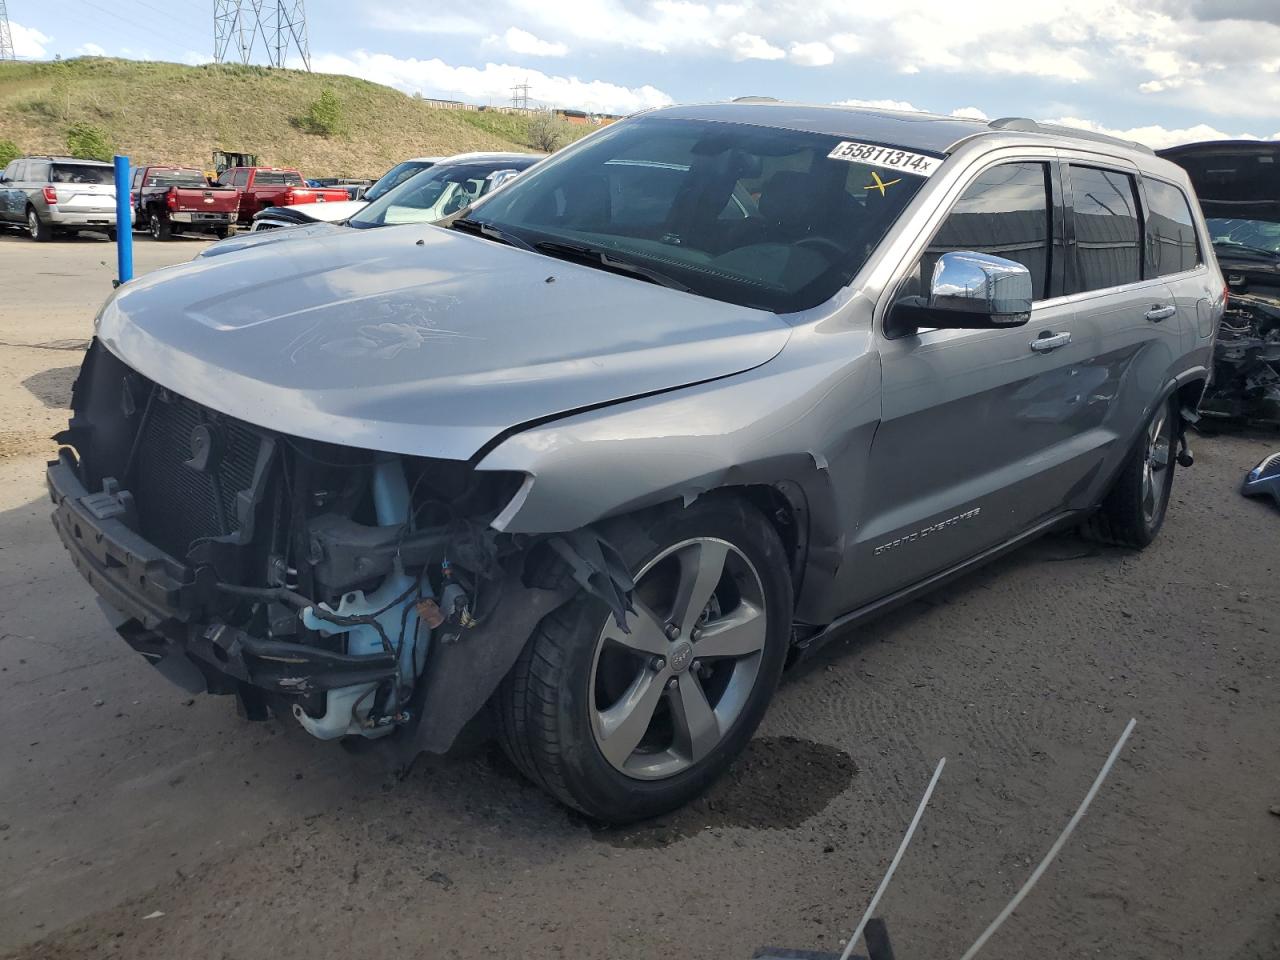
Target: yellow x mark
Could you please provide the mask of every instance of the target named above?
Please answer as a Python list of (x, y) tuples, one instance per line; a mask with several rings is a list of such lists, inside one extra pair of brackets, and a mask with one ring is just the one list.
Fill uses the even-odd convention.
[(863, 189), (878, 189), (882, 196), (885, 196), (886, 188), (895, 184), (901, 181), (901, 177), (887, 182), (882, 180), (877, 172), (873, 171), (872, 176), (875, 182), (867, 185)]

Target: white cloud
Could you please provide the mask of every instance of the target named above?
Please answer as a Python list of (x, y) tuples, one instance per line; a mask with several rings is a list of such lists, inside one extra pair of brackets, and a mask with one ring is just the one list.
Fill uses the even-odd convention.
[(839, 33), (828, 38), (831, 47), (836, 51), (843, 54), (851, 54), (861, 52), (865, 45), (862, 37), (853, 33)]
[(181, 56), (181, 62), (188, 65), (197, 66), (213, 62), (213, 57), (207, 53), (188, 50)]
[(87, 42), (76, 49), (75, 55), (80, 56), (84, 56), (101, 57), (106, 56), (106, 49), (95, 43)]
[(792, 62), (802, 66), (825, 66), (831, 64), (834, 60), (834, 53), (831, 48), (824, 43), (819, 41), (813, 42), (793, 42), (790, 47), (790, 58)]
[(925, 112), (908, 101), (886, 99), (862, 99), (852, 98), (838, 101), (836, 105), (906, 112)]
[(786, 52), (782, 49), (771, 44), (763, 38), (757, 35), (743, 32), (734, 35), (728, 39), (728, 48), (734, 61), (740, 61), (752, 59), (767, 60), (777, 60), (786, 56)]
[(511, 27), (506, 30), (501, 39), (506, 48), (515, 53), (532, 56), (555, 57), (564, 57), (570, 50), (564, 43), (545, 41), (531, 33), (516, 27)]
[(981, 121), (986, 121), (991, 118), (983, 111), (977, 107), (970, 106), (953, 109), (950, 113), (951, 116), (959, 118), (971, 119)]
[(15, 21), (10, 21), (10, 30), (15, 54), (18, 58), (41, 59), (47, 58), (48, 51), (45, 45), (51, 42), (52, 38), (33, 28), (26, 27)]
[(1077, 117), (1063, 117), (1044, 122), (1088, 130), (1142, 143), (1154, 149), (1160, 149), (1186, 143), (1223, 139), (1280, 140), (1280, 131), (1264, 138), (1248, 134), (1232, 134), (1224, 132), (1208, 124), (1198, 124), (1184, 128), (1172, 129), (1157, 125), (1149, 125), (1123, 129), (1110, 128), (1090, 120)]
[(550, 75), (524, 67), (507, 64), (486, 63), (483, 67), (454, 66), (437, 59), (398, 58), (390, 55), (356, 51), (348, 57), (332, 54), (312, 55), (312, 69), (317, 72), (353, 75), (395, 87), (406, 92), (478, 102), (509, 103), (513, 85), (528, 83), (531, 100), (544, 105), (623, 114), (674, 102), (668, 94), (650, 85), (627, 87), (599, 80), (583, 80), (573, 76)]

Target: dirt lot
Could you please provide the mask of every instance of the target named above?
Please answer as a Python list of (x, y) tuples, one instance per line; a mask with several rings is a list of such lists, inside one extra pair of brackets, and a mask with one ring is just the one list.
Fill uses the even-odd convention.
[[(1063, 856), (983, 955), (988, 958), (1280, 958), (1279, 511), (1236, 495), (1242, 471), (1280, 444), (1276, 436), (1199, 439), (1197, 466), (1179, 475), (1167, 525), (1158, 543), (1142, 554), (1092, 547), (1069, 535), (1040, 542), (849, 638), (786, 682), (749, 753), (710, 798), (664, 821), (618, 832), (595, 830), (523, 783), (492, 749), (415, 770), (404, 780), (290, 728), (242, 723), (227, 700), (186, 699), (113, 636), (49, 528), (40, 467), (98, 303), (110, 288), (114, 248), (93, 239), (39, 246), (0, 236), (0, 398), (5, 414), (0, 475), (0, 929), (0, 952), (13, 957), (248, 958), (368, 956), (745, 958), (763, 943), (835, 950), (879, 881), (939, 755), (949, 759), (934, 800), (881, 908), (903, 960), (958, 956), (1015, 890), (1068, 818), (1130, 715), (1139, 720), (1129, 747)], [(199, 244), (138, 242), (136, 259), (143, 270), (190, 257)]]

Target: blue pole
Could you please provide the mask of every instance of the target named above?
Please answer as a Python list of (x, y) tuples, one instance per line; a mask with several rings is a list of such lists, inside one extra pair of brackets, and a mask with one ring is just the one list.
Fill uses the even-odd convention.
[(133, 246), (130, 192), (130, 165), (128, 156), (115, 155), (114, 162), (116, 205), (116, 228), (118, 269), (117, 286), (131, 280), (133, 275)]

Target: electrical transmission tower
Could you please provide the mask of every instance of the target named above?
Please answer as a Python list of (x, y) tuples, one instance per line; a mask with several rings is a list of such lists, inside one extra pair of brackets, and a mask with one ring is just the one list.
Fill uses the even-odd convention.
[(234, 58), (248, 66), (260, 46), (270, 66), (283, 67), (288, 56), (295, 53), (300, 57), (307, 71), (311, 69), (304, 0), (214, 0), (214, 58), (219, 64)]
[(0, 0), (0, 60), (15, 60), (16, 57), (5, 0)]
[(512, 87), (512, 108), (528, 111), (529, 107), (529, 92), (530, 86), (527, 81), (521, 84), (517, 84)]

